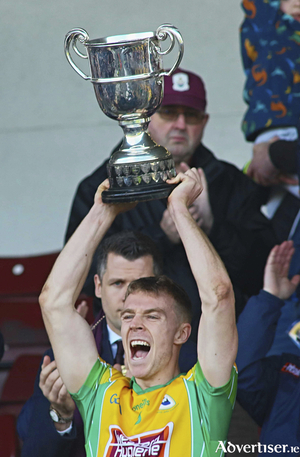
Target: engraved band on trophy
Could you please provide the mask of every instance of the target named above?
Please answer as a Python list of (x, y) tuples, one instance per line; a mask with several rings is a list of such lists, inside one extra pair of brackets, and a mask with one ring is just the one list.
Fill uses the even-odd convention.
[[(171, 154), (163, 147), (155, 143), (147, 132), (150, 117), (160, 106), (163, 96), (163, 77), (171, 75), (179, 65), (182, 59), (184, 49), (182, 36), (176, 27), (169, 24), (163, 24), (154, 32), (150, 32), (113, 36), (92, 40), (84, 29), (79, 28), (71, 30), (65, 37), (65, 53), (68, 61), (75, 71), (84, 79), (92, 82), (98, 103), (103, 112), (109, 117), (118, 121), (123, 130), (124, 136), (120, 148), (112, 154), (107, 166), (110, 185), (109, 190), (103, 192), (102, 198), (105, 203), (112, 203), (148, 200), (167, 197), (175, 186), (166, 183), (166, 179), (176, 176), (175, 165)], [(169, 71), (162, 70), (162, 56), (171, 52), (174, 47), (176, 40), (179, 48), (176, 62)], [(70, 46), (79, 57), (89, 60), (91, 76), (87, 75), (77, 67), (70, 54)], [(161, 50), (160, 44), (168, 38), (171, 42), (166, 50)], [(77, 41), (87, 48), (87, 54), (83, 54), (77, 47)]]

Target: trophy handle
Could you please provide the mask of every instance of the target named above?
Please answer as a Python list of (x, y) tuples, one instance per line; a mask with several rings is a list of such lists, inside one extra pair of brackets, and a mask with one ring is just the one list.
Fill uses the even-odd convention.
[(179, 48), (177, 59), (172, 68), (168, 71), (163, 71), (159, 76), (169, 76), (177, 69), (181, 62), (183, 55), (184, 49), (184, 45), (182, 36), (178, 29), (174, 26), (170, 24), (163, 24), (156, 30), (156, 35), (159, 40), (163, 41), (167, 39), (168, 36), (171, 41), (169, 47), (164, 51), (157, 49), (158, 54), (165, 55), (171, 52), (174, 47), (175, 43), (176, 38)]
[(72, 67), (83, 79), (87, 80), (91, 80), (91, 77), (87, 75), (77, 67), (72, 58), (70, 52), (70, 48), (71, 44), (75, 53), (80, 57), (84, 59), (88, 59), (88, 55), (80, 52), (77, 47), (77, 40), (83, 44), (89, 40), (89, 34), (83, 29), (79, 28), (77, 29), (73, 29), (67, 33), (66, 37), (65, 35), (64, 48), (66, 57), (69, 63)]

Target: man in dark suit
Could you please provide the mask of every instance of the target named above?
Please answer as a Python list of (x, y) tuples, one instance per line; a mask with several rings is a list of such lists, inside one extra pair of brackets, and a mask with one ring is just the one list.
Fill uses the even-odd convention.
[[(97, 273), (94, 278), (95, 286), (95, 295), (101, 299), (102, 307), (92, 327), (98, 351), (102, 359), (120, 369), (124, 364), (120, 332), (121, 323), (120, 318), (120, 312), (128, 284), (134, 279), (161, 274), (162, 268), (162, 260), (159, 252), (154, 242), (149, 238), (141, 233), (124, 231), (105, 239), (100, 245), (97, 254)], [(85, 456), (83, 428), (81, 417), (63, 383), (55, 364), (52, 348), (45, 355), (35, 383), (34, 394), (25, 405), (18, 419), (18, 432), (23, 442), (22, 457), (53, 457), (64, 456), (81, 457)], [(197, 359), (196, 345), (189, 340), (184, 346), (179, 360), (181, 371), (186, 372), (194, 365)], [(83, 303), (79, 312), (84, 313)]]

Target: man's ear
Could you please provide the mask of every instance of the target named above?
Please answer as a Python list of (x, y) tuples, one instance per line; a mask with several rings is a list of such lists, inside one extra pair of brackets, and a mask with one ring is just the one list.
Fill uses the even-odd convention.
[(102, 290), (101, 281), (97, 273), (96, 275), (95, 273), (94, 277), (95, 291), (95, 295), (96, 297), (101, 298), (102, 295), (101, 294)]
[(185, 343), (188, 339), (191, 333), (191, 325), (188, 323), (181, 323), (175, 335), (174, 340), (174, 344), (181, 345)]

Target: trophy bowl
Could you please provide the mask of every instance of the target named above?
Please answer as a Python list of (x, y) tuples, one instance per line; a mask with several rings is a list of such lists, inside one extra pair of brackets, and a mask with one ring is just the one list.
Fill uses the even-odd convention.
[[(118, 121), (123, 130), (124, 135), (120, 148), (112, 154), (107, 166), (110, 188), (102, 193), (102, 198), (105, 203), (113, 203), (137, 201), (143, 201), (167, 197), (175, 186), (167, 184), (166, 180), (176, 176), (174, 161), (169, 151), (154, 142), (147, 131), (151, 115), (155, 113), (162, 101), (163, 96), (164, 76), (169, 76), (174, 72), (181, 62), (184, 50), (182, 37), (177, 28), (169, 24), (163, 24), (154, 32), (139, 33), (113, 36), (91, 40), (85, 30), (80, 28), (71, 30), (65, 37), (65, 53), (68, 61), (75, 71), (84, 79), (92, 82), (98, 103), (102, 111), (109, 117)], [(162, 56), (168, 54), (173, 50), (176, 41), (179, 49), (176, 61), (170, 70), (166, 71), (162, 69)], [(90, 68), (91, 76), (86, 75), (75, 63), (70, 53), (70, 47), (81, 58), (88, 59)], [(171, 40), (166, 50), (161, 50), (161, 43), (167, 39)], [(86, 48), (86, 53), (81, 52), (78, 48), (78, 42)]]

